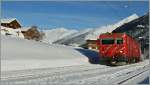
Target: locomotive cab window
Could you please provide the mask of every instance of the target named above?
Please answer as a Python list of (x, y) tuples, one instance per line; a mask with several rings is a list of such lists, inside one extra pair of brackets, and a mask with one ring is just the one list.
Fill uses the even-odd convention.
[(105, 38), (107, 39), (102, 39), (102, 44), (114, 44), (114, 41), (116, 41), (112, 38)]
[(121, 38), (117, 38), (119, 39), (115, 39), (117, 40), (117, 44), (123, 44), (123, 39)]

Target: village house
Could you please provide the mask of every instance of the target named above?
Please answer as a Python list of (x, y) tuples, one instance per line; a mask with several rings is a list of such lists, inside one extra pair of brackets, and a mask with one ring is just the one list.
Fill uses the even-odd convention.
[(15, 29), (21, 28), (21, 24), (19, 22), (16, 18), (12, 18), (10, 19), (1, 19), (1, 26), (2, 26)]
[(38, 41), (41, 40), (44, 35), (44, 34), (39, 31), (36, 26), (34, 26), (30, 27), (21, 29), (21, 31), (23, 34), (25, 38), (26, 39), (30, 40), (34, 40)]
[(0, 25), (1, 34), (3, 35), (16, 36), (17, 38), (17, 36), (21, 38), (24, 38), (24, 36), (21, 32), (21, 26), (19, 22), (18, 22), (16, 18), (12, 18), (10, 19), (1, 19), (1, 27)]
[(12, 36), (16, 36), (30, 40), (34, 40), (38, 41), (41, 40), (44, 35), (44, 33), (42, 33), (38, 30), (36, 26), (32, 26), (25, 29), (22, 27), (21, 26), (21, 25), (17, 19), (16, 18), (12, 18), (10, 19), (1, 19), (1, 27), (0, 31), (1, 29), (1, 34), (6, 35)]
[(89, 49), (97, 50), (98, 48), (97, 44), (97, 40), (93, 40), (95, 39), (91, 40), (86, 40), (88, 50)]

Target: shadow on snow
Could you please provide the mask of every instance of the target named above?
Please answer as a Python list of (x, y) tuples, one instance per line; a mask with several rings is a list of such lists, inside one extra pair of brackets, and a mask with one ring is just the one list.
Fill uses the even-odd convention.
[(142, 81), (137, 84), (149, 84), (149, 77), (146, 78)]
[(100, 61), (100, 57), (98, 52), (86, 49), (80, 49), (76, 48), (76, 50), (80, 52), (82, 54), (86, 56), (91, 64), (102, 64)]

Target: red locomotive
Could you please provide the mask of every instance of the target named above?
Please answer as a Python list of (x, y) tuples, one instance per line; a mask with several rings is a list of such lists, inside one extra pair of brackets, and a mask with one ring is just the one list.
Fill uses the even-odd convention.
[(106, 34), (101, 34), (99, 37), (98, 41), (98, 45), (99, 49), (100, 57), (102, 60), (110, 62), (111, 64), (115, 64), (117, 65), (129, 63), (135, 62), (139, 62), (141, 58), (141, 53), (140, 44), (131, 37), (124, 33), (104, 33)]

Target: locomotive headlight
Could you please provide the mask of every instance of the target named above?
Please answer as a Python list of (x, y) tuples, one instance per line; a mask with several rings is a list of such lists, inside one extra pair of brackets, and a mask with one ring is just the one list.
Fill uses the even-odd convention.
[(120, 52), (121, 53), (123, 53), (122, 49)]

